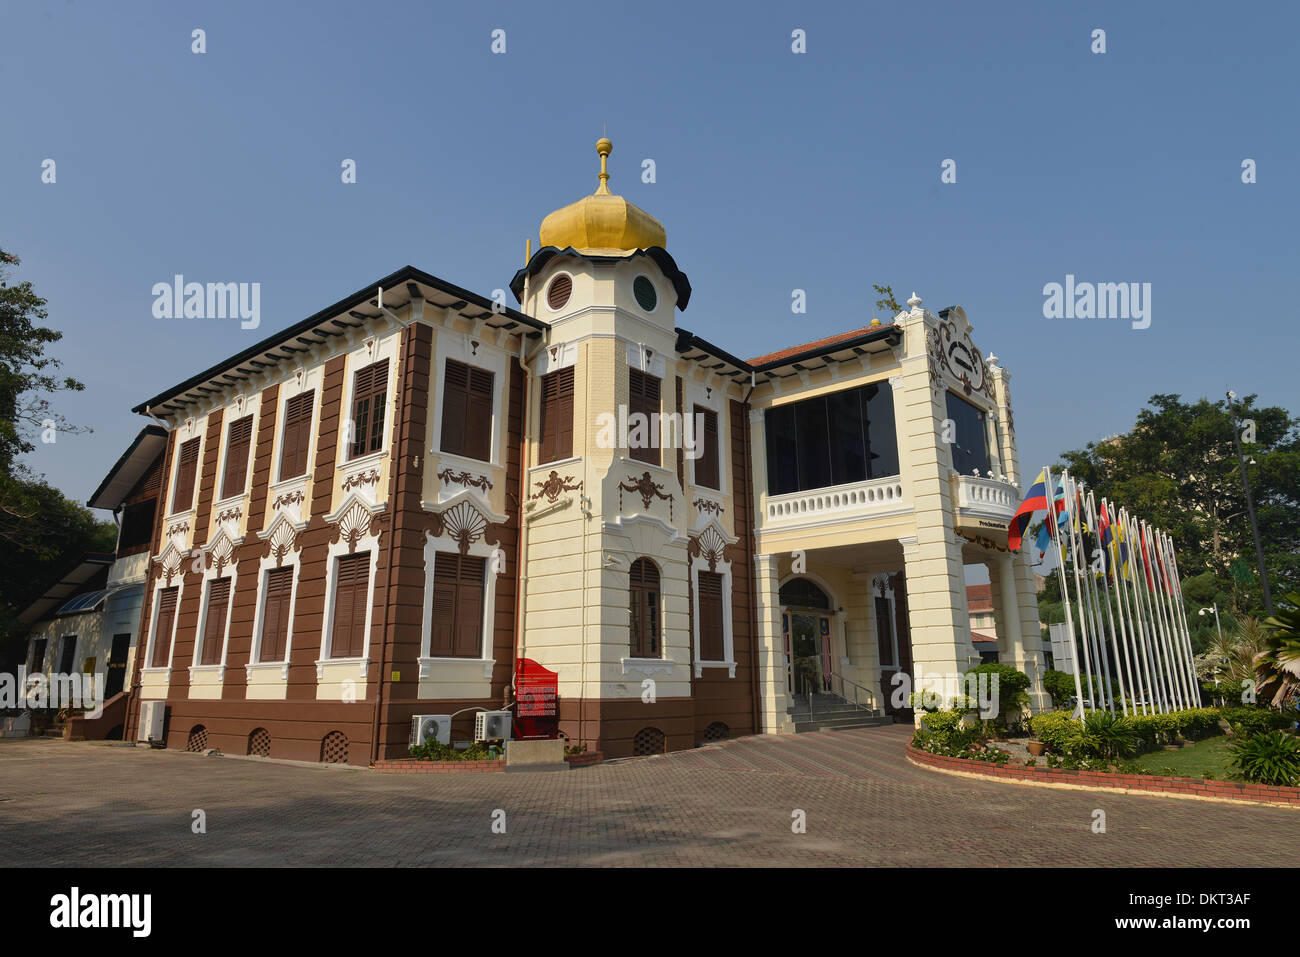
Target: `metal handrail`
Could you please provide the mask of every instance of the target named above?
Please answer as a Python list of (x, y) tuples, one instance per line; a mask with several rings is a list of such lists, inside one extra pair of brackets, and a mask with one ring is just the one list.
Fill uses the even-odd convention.
[[(831, 685), (833, 691), (835, 681), (839, 681), (841, 689), (839, 694), (841, 698), (859, 708), (873, 712), (877, 710), (875, 693), (870, 689), (833, 672), (829, 672), (824, 676)], [(858, 692), (865, 694), (869, 705), (864, 706), (858, 699)], [(845, 691), (845, 686), (851, 686), (854, 690), (854, 694), (851, 698)]]

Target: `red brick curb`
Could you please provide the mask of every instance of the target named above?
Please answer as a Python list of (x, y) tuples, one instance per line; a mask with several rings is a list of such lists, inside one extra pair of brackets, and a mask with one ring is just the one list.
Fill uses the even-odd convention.
[(597, 765), (603, 763), (603, 753), (599, 752), (584, 752), (578, 754), (566, 755), (565, 760), (572, 767), (584, 767)]
[(383, 773), (466, 773), (504, 771), (506, 763), (504, 759), (477, 761), (420, 761), (412, 759), (382, 759), (374, 763), (373, 770)]
[(1041, 768), (1002, 766), (925, 752), (908, 745), (905, 753), (912, 764), (962, 776), (992, 778), (1024, 785), (1093, 790), (1147, 793), (1170, 797), (1200, 800), (1242, 802), (1300, 809), (1300, 788), (1164, 776)]

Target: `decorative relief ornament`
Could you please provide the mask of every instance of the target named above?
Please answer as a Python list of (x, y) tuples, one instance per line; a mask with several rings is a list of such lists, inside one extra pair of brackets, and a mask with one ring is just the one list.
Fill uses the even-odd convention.
[(620, 495), (620, 512), (623, 508), (623, 491), (639, 493), (642, 499), (644, 508), (649, 509), (653, 498), (669, 501), (670, 522), (672, 518), (673, 495), (662, 493), (663, 484), (654, 482), (649, 472), (645, 471), (640, 479), (632, 475), (628, 476), (627, 482), (619, 483)]
[(467, 502), (462, 502), (443, 512), (433, 513), (430, 517), (430, 533), (435, 537), (445, 536), (455, 541), (461, 554), (467, 554), (470, 545), (482, 538), (486, 541), (485, 535), (490, 525), (486, 517)]
[(538, 492), (530, 497), (533, 501), (545, 497), (549, 504), (553, 504), (564, 491), (578, 491), (583, 488), (583, 484), (580, 480), (576, 485), (572, 484), (573, 480), (571, 476), (560, 477), (556, 471), (552, 470), (545, 481), (533, 483), (538, 487)]
[(709, 526), (697, 536), (689, 538), (687, 548), (688, 554), (693, 557), (702, 559), (708, 562), (709, 572), (715, 572), (718, 562), (726, 561), (725, 551), (728, 544), (715, 527)]
[(445, 484), (458, 484), (468, 488), (478, 488), (485, 492), (493, 488), (493, 484), (486, 475), (478, 475), (464, 470), (457, 472), (450, 467), (446, 467), (435, 475)]
[(371, 526), (373, 515), (363, 504), (357, 502), (350, 507), (337, 522), (335, 542), (347, 542), (349, 554), (354, 552), (359, 539), (368, 534)]

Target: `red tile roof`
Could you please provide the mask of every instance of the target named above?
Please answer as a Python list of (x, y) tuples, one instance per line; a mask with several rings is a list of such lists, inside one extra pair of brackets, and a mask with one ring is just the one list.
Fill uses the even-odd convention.
[(761, 365), (805, 352), (856, 338), (873, 331), (870, 325), (822, 339), (797, 345), (768, 354), (746, 360), (752, 365)]
[(989, 643), (996, 644), (998, 639), (992, 636), (988, 636), (977, 632), (972, 632), (972, 642), (977, 644), (984, 643)]
[(993, 611), (993, 605), (991, 590), (991, 584), (967, 586), (966, 592), (968, 604), (968, 609), (971, 613)]

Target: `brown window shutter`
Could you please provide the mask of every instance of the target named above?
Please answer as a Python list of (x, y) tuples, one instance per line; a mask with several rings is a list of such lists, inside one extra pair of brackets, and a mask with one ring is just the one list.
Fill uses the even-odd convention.
[(493, 396), (493, 374), (487, 371), (471, 367), (467, 412), (467, 453), (470, 457), (484, 461), (490, 460), (491, 454)]
[(242, 493), (246, 482), (253, 416), (249, 415), (231, 423), (228, 431), (225, 466), (222, 485), (221, 497), (226, 498)]
[(466, 428), (469, 399), (469, 366), (448, 358), (446, 362), (443, 386), (443, 402), (441, 450), (450, 454), (467, 455), (466, 444), (467, 435)]
[(292, 588), (293, 568), (277, 568), (267, 573), (263, 618), (261, 650), (258, 661), (269, 662), (283, 661), (286, 651)]
[(331, 658), (359, 657), (364, 649), (366, 605), (368, 594), (370, 563), (370, 552), (364, 552), (339, 557), (337, 561), (335, 602), (331, 646)]
[(544, 463), (567, 458), (572, 455), (573, 439), (573, 417), (574, 371), (572, 366), (542, 377), (542, 394), (540, 424), (541, 439), (539, 453), (539, 462)]
[(349, 459), (379, 450), (382, 446), (388, 381), (388, 360), (383, 360), (358, 370), (354, 379), (353, 402), (353, 440), (349, 448)]
[(458, 657), (477, 658), (481, 657), (482, 638), (485, 558), (461, 555), (458, 580), (454, 655)]
[(178, 593), (178, 587), (170, 587), (162, 590), (160, 595), (158, 615), (155, 627), (154, 647), (151, 664), (154, 668), (166, 667), (170, 656)]
[(453, 655), (454, 642), (455, 616), (457, 602), (458, 554), (438, 552), (435, 556), (434, 595), (432, 606), (432, 621), (430, 654), (435, 657), (449, 657)]
[(482, 650), (486, 559), (449, 552), (438, 552), (435, 557), (430, 654), (435, 657), (481, 658)]
[(630, 650), (633, 657), (658, 657), (660, 653), (659, 643), (660, 633), (659, 608), (660, 577), (657, 567), (647, 559), (638, 559), (632, 566), (629, 573), (631, 623)]
[(286, 406), (282, 445), (280, 479), (283, 480), (300, 476), (306, 472), (308, 455), (310, 444), (310, 431), (314, 400), (314, 392), (306, 392), (289, 399)]
[(701, 443), (700, 456), (695, 461), (695, 477), (697, 485), (717, 490), (720, 486), (719, 433), (717, 412), (696, 405), (694, 409), (694, 414), (703, 416), (703, 433), (696, 436), (696, 441)]
[(646, 417), (646, 425), (644, 434), (647, 444), (637, 448), (629, 449), (631, 459), (658, 466), (661, 460), (659, 448), (649, 446), (651, 416), (660, 412), (660, 380), (637, 369), (629, 368), (629, 417), (638, 412)]
[(725, 653), (723, 604), (723, 578), (721, 574), (703, 571), (699, 572), (699, 587), (697, 597), (697, 612), (700, 624), (700, 653), (702, 661), (723, 661)]
[(176, 484), (172, 502), (172, 512), (187, 511), (193, 504), (193, 496), (200, 441), (197, 437), (182, 444), (179, 452)]
[(230, 597), (230, 579), (223, 577), (212, 581), (209, 586), (207, 607), (200, 664), (211, 665), (220, 663)]

